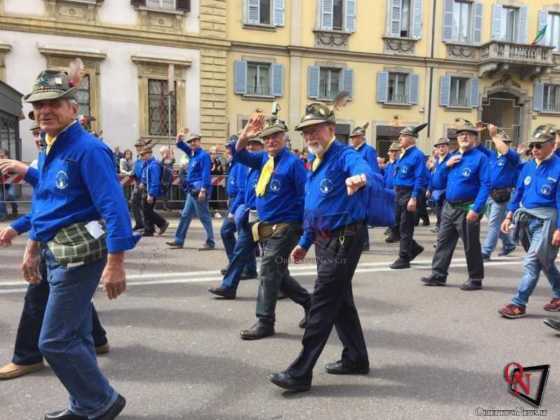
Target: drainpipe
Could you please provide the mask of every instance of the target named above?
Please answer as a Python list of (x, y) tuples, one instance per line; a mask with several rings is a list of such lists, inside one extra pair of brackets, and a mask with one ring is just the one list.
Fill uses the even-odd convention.
[[(427, 134), (428, 138), (431, 138), (432, 124), (431, 126), (432, 114), (433, 90), (434, 69), (433, 65), (430, 66), (429, 87), (428, 114), (428, 130)], [(437, 0), (433, 0), (432, 17), (432, 25), (431, 46), (430, 59), (433, 59), (435, 54), (435, 24), (437, 5)]]

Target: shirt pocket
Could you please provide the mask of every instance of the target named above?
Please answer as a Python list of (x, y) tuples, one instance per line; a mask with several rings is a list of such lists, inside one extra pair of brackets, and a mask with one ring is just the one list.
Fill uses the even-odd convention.
[(49, 188), (54, 194), (67, 196), (72, 191), (76, 190), (81, 184), (81, 179), (80, 168), (78, 162), (70, 159), (63, 159), (52, 163), (52, 165), (48, 171), (49, 175), (48, 178)]
[(557, 183), (547, 179), (542, 179), (536, 178), (536, 191), (539, 196), (546, 199), (551, 200), (556, 194)]

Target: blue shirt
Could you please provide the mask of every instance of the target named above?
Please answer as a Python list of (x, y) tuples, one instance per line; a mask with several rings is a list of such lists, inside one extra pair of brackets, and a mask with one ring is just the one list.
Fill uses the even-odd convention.
[[(305, 189), (304, 235), (300, 238), (299, 245), (305, 249), (309, 249), (317, 232), (328, 232), (366, 219), (367, 205), (367, 198), (365, 188), (348, 197), (345, 179), (354, 175), (365, 174), (369, 183), (374, 181), (374, 171), (368, 163), (351, 147), (335, 141), (325, 153), (321, 162), (316, 170), (308, 173)], [(378, 181), (381, 185), (380, 176)]]
[(390, 162), (385, 165), (383, 176), (384, 178), (384, 184), (385, 188), (390, 189), (394, 189), (394, 181), (396, 173), (396, 161), (394, 162)]
[(515, 186), (518, 175), (518, 168), (520, 164), (520, 158), (517, 152), (510, 148), (505, 155), (499, 155), (492, 151), (489, 158), (489, 165), (491, 189), (513, 188)]
[(464, 152), (459, 162), (450, 168), (445, 165), (445, 171), (447, 176), (446, 197), (447, 201), (451, 203), (470, 201), (474, 201), (472, 208), (477, 214), (481, 212), (488, 198), (490, 190), (490, 185), (488, 169), (488, 159), (485, 154), (476, 148)]
[(356, 150), (365, 161), (369, 164), (373, 171), (377, 173), (381, 173), (377, 160), (377, 153), (374, 147), (369, 145), (364, 142)]
[(149, 196), (158, 198), (162, 193), (161, 182), (161, 170), (162, 172), (161, 164), (153, 157), (145, 162), (143, 169), (141, 178), (142, 182), (146, 187)]
[(430, 191), (439, 190), (445, 190), (447, 186), (447, 179), (448, 171), (446, 170), (446, 166), (447, 162), (452, 155), (451, 153), (448, 153), (440, 163), (439, 157), (436, 161), (433, 169), (432, 170), (430, 181)]
[(137, 181), (141, 182), (144, 165), (145, 161), (140, 158), (136, 158), (138, 159), (134, 162), (133, 171), (133, 173)]
[[(541, 207), (551, 207), (556, 208), (560, 213), (560, 188), (558, 188), (558, 182), (560, 179), (560, 158), (554, 154), (550, 158), (542, 161), (538, 168), (535, 160), (528, 161), (524, 166), (516, 186), (513, 197), (508, 206), (508, 211), (515, 212), (520, 206), (520, 204), (529, 209)], [(557, 228), (560, 229), (560, 216), (557, 221)]]
[(394, 184), (395, 187), (407, 187), (412, 189), (412, 197), (417, 198), (427, 186), (427, 181), (425, 165), (425, 156), (416, 146), (412, 146), (407, 149), (396, 163), (396, 174)]
[(60, 229), (79, 222), (85, 223), (101, 219), (105, 220), (107, 235), (107, 245), (109, 253), (116, 253), (134, 248), (139, 238), (133, 235), (130, 218), (124, 194), (113, 165), (112, 152), (108, 147), (82, 128), (76, 121), (59, 134), (48, 155), (43, 150), (39, 154), (38, 163), (39, 181), (34, 191), (32, 209), (30, 239), (44, 243), (50, 241)]
[[(274, 171), (271, 178), (264, 196), (256, 197), (256, 207), (258, 215), (260, 221), (269, 223), (292, 222), (302, 222), (303, 218), (306, 171), (302, 161), (285, 147), (274, 159)], [(268, 162), (269, 156), (265, 151), (252, 153), (244, 149), (235, 153), (236, 159), (243, 164), (259, 171)]]
[(250, 168), (247, 175), (246, 182), (244, 188), (244, 203), (246, 207), (256, 211), (256, 193), (255, 189), (259, 179), (260, 175), (260, 170)]
[(190, 157), (187, 174), (184, 184), (184, 188), (186, 192), (193, 190), (198, 191), (204, 188), (206, 191), (210, 191), (211, 187), (211, 158), (205, 151), (198, 147), (195, 152), (184, 142), (180, 141), (176, 146)]
[(230, 202), (229, 209), (229, 213), (235, 213), (236, 209), (244, 202), (244, 193), (248, 170), (248, 167), (238, 162), (233, 161), (228, 174), (226, 192)]

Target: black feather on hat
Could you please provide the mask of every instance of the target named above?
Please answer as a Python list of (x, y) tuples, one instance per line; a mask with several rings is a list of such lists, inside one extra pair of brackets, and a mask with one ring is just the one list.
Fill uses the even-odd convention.
[(418, 138), (420, 131), (422, 131), (427, 125), (428, 127), (428, 123), (424, 123), (417, 126), (411, 126), (407, 127), (402, 130), (401, 129), (400, 135), (404, 135), (409, 136), (416, 138)]

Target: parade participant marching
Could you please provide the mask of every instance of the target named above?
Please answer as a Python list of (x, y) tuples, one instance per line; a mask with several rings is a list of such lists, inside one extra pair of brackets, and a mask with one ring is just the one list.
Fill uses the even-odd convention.
[(446, 189), (446, 200), (442, 212), (440, 228), (438, 233), (436, 250), (432, 262), (432, 275), (420, 279), (428, 286), (444, 286), (447, 280), (448, 270), (459, 237), (461, 237), (465, 251), (469, 276), (468, 280), (461, 286), (462, 290), (469, 291), (481, 289), (484, 273), (480, 242), (480, 220), (489, 192), (488, 159), (476, 146), (479, 133), (477, 128), (465, 122), (457, 131), (460, 152), (450, 157), (439, 175), (447, 178)]
[[(264, 116), (261, 112), (254, 113), (240, 135), (237, 145), (235, 158), (243, 164), (261, 172), (256, 186), (256, 204), (258, 220), (252, 227), (253, 239), (262, 241), (264, 252), (262, 257), (256, 311), (257, 321), (250, 329), (241, 331), (241, 338), (245, 340), (260, 339), (274, 334), (275, 311), (279, 290), (303, 308), (306, 314), (310, 305), (311, 295), (290, 275), (288, 267), (290, 254), (299, 239), (302, 229), (304, 194), (306, 174), (302, 161), (286, 148), (286, 133), (288, 129), (285, 123), (277, 118), (275, 109), (263, 130)], [(265, 151), (254, 153), (245, 150), (249, 139), (259, 134), (265, 145)]]
[(212, 222), (209, 210), (209, 199), (211, 195), (211, 163), (210, 156), (201, 148), (201, 135), (193, 134), (188, 137), (185, 144), (184, 138), (188, 133), (188, 129), (185, 132), (177, 135), (176, 144), (179, 149), (186, 153), (189, 158), (188, 172), (184, 185), (184, 189), (187, 195), (184, 207), (181, 213), (180, 221), (176, 231), (174, 241), (165, 243), (174, 249), (183, 248), (184, 242), (192, 219), (195, 214), (198, 216), (206, 232), (207, 237), (204, 244), (198, 251), (213, 250), (215, 246)]
[(151, 141), (144, 142), (141, 138), (134, 145), (137, 153), (136, 160), (133, 165), (134, 185), (131, 195), (130, 204), (133, 216), (135, 222), (133, 230), (140, 230), (144, 229), (144, 223), (143, 204), (145, 192), (144, 186), (142, 183), (142, 175), (144, 164), (141, 154), (142, 150), (149, 145)]
[(418, 199), (419, 196), (425, 194), (427, 182), (424, 154), (415, 145), (420, 131), (428, 125), (423, 124), (417, 127), (407, 127), (401, 131), (399, 141), (402, 151), (401, 158), (397, 161), (396, 170), (395, 184), (398, 217), (400, 221), (399, 230), (400, 246), (398, 259), (389, 266), (393, 269), (404, 269), (410, 267), (410, 262), (425, 250), (413, 238)]
[(352, 279), (361, 255), (365, 231), (363, 227), (366, 220), (368, 199), (364, 187), (367, 183), (377, 182), (377, 188), (383, 189), (381, 178), (374, 178), (372, 167), (351, 148), (335, 140), (336, 121), (334, 111), (318, 102), (306, 106), (306, 112), (296, 130), (302, 131), (306, 144), (315, 157), (312, 161), (312, 172), (308, 174), (306, 185), (304, 232), (292, 254), (295, 263), (303, 261), (311, 245), (315, 244), (318, 277), (316, 281), (306, 327), (302, 342), (303, 350), (286, 371), (274, 374), (270, 379), (276, 386), (293, 391), (307, 391), (311, 386), (313, 369), (334, 326), (343, 345), (342, 357), (339, 361), (327, 364), (326, 371), (331, 374), (367, 374), (369, 370), (368, 354), (357, 310), (353, 299)]
[[(353, 147), (370, 166), (374, 172), (381, 173), (377, 160), (377, 152), (375, 148), (366, 143), (366, 131), (370, 123), (367, 123), (362, 126), (358, 126), (351, 132), (350, 139)], [(370, 247), (369, 231), (365, 225), (366, 239), (364, 243), (364, 251), (369, 251)]]
[(162, 194), (161, 176), (162, 174), (162, 166), (153, 156), (152, 148), (148, 146), (143, 149), (141, 154), (144, 164), (142, 175), (142, 184), (144, 185), (145, 193), (143, 198), (144, 231), (143, 236), (149, 237), (154, 236), (156, 225), (159, 230), (159, 235), (163, 235), (169, 226), (169, 223), (160, 214), (155, 211), (156, 201)]
[(510, 304), (506, 305), (498, 311), (503, 317), (513, 319), (526, 316), (526, 306), (531, 295), (537, 284), (541, 271), (545, 274), (551, 284), (552, 292), (552, 300), (544, 306), (544, 310), (552, 312), (560, 312), (560, 273), (555, 262), (560, 244), (560, 189), (558, 185), (560, 178), (560, 158), (554, 154), (554, 129), (550, 126), (538, 127), (528, 145), (532, 150), (534, 158), (525, 165), (518, 179), (513, 197), (508, 206), (508, 213), (501, 226), (502, 232), (509, 234), (512, 222), (515, 226), (514, 239), (523, 236), (529, 239), (530, 243), (523, 265), (523, 274), (516, 293)]
[(441, 215), (445, 199), (445, 192), (447, 181), (446, 177), (442, 176), (442, 172), (446, 172), (446, 164), (451, 155), (449, 152), (449, 140), (446, 138), (441, 138), (434, 144), (434, 148), (436, 148), (437, 158), (432, 169), (431, 177), (429, 185), (429, 197), (433, 204), (436, 215), (436, 226), (434, 232), (438, 232), (441, 222)]
[[(245, 179), (245, 183), (239, 191), (235, 201), (232, 205), (232, 209), (238, 234), (233, 251), (231, 260), (224, 274), (224, 277), (220, 286), (210, 288), (208, 292), (225, 299), (235, 299), (237, 289), (241, 279), (257, 277), (256, 268), (256, 260), (255, 256), (257, 244), (254, 240), (252, 234), (249, 219), (253, 219), (256, 214), (256, 194), (255, 190), (260, 174), (258, 169), (250, 168)], [(256, 153), (262, 151), (264, 145), (262, 140), (258, 137), (253, 137), (248, 140), (247, 146), (247, 150), (252, 153)], [(243, 166), (239, 163), (235, 164)]]
[(70, 395), (69, 408), (46, 415), (44, 419), (85, 419), (108, 420), (116, 418), (125, 406), (125, 399), (113, 389), (97, 365), (92, 335), (92, 299), (100, 279), (109, 299), (115, 299), (126, 290), (124, 263), (124, 252), (135, 247), (138, 238), (133, 235), (124, 195), (116, 174), (111, 150), (82, 128), (76, 119), (78, 107), (75, 97), (79, 83), (80, 66), (74, 66), (69, 74), (49, 69), (41, 72), (34, 84), (32, 92), (23, 98), (32, 105), (41, 129), (46, 135), (44, 146), (39, 154), (38, 164), (39, 180), (34, 192), (29, 239), (24, 253), (22, 270), (27, 281), (35, 285), (41, 281), (40, 264), (42, 256), (47, 266), (50, 291), (39, 339), (39, 349)]
[(508, 255), (515, 250), (516, 246), (511, 236), (500, 231), (500, 227), (506, 215), (507, 209), (507, 205), (511, 197), (511, 193), (516, 183), (519, 174), (518, 169), (521, 162), (518, 154), (511, 146), (511, 140), (507, 134), (503, 132), (499, 133), (496, 126), (489, 124), (488, 129), (489, 133), (496, 148), (497, 153), (492, 152), (489, 159), (490, 183), (490, 189), (488, 231), (482, 249), (482, 255), (484, 260), (490, 260), (491, 254), (494, 250), (500, 237), (503, 244), (503, 250), (497, 255), (502, 256)]
[[(383, 174), (384, 178), (384, 187), (387, 189), (394, 190), (394, 181), (396, 174), (396, 164), (400, 156), (401, 148), (399, 142), (392, 142), (389, 148), (388, 153), (389, 161), (386, 163)], [(398, 211), (395, 218), (396, 224), (386, 229), (385, 233), (387, 236), (384, 241), (387, 243), (399, 242), (400, 238), (399, 234), (400, 216)]]

